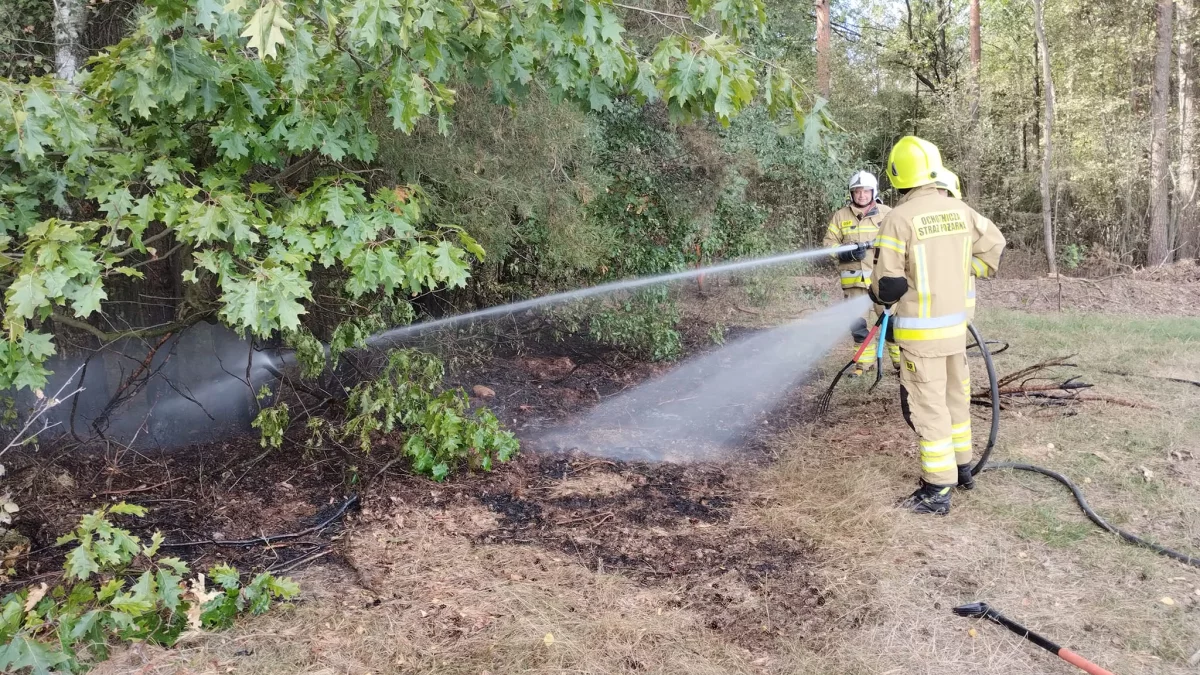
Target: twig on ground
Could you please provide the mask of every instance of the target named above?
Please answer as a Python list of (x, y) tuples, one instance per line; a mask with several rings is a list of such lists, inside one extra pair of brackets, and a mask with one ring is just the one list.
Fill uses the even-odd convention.
[(177, 543), (163, 543), (160, 548), (179, 548), (206, 545), (231, 546), (248, 546), (260, 544), (268, 544), (275, 541), (298, 538), (323, 529), (342, 517), (350, 508), (359, 502), (359, 495), (353, 495), (331, 516), (319, 524), (298, 532), (285, 534), (265, 536), (242, 540), (217, 540), (211, 539)]
[(333, 549), (325, 549), (313, 554), (301, 558), (297, 560), (282, 566), (269, 568), (268, 571), (277, 574), (281, 574), (289, 572), (304, 564), (314, 561), (333, 552)]
[(107, 491), (96, 493), (96, 496), (112, 496), (129, 494), (141, 492), (147, 492), (167, 485), (182, 479), (176, 478), (151, 486), (140, 486), (136, 488), (112, 491)]

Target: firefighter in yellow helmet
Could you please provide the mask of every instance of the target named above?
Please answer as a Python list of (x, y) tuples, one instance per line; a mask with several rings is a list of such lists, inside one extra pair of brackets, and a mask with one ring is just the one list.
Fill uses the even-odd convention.
[(902, 353), (901, 405), (919, 438), (922, 475), (920, 487), (900, 505), (920, 513), (948, 514), (951, 494), (953, 486), (972, 489), (971, 465), (970, 381), (966, 358), (967, 298), (972, 270), (977, 267), (989, 273), (997, 268), (1006, 241), (996, 227), (961, 201), (942, 193), (937, 183), (944, 171), (938, 147), (913, 135), (900, 139), (891, 150), (887, 167), (888, 179), (904, 195), (880, 224), (871, 291), (875, 299), (892, 310), (892, 333)]
[[(834, 213), (829, 222), (823, 243), (828, 248), (851, 244), (859, 245), (856, 249), (833, 255), (838, 264), (840, 285), (845, 300), (868, 294), (873, 260), (868, 249), (878, 233), (878, 225), (890, 208), (878, 202), (878, 181), (874, 175), (866, 171), (859, 171), (852, 176), (848, 184), (849, 200), (846, 205)], [(868, 326), (874, 324), (882, 308), (874, 305), (852, 328), (851, 334), (856, 344), (861, 344), (869, 333)], [(876, 350), (873, 341), (864, 351), (850, 377), (861, 376), (874, 365)], [(899, 368), (899, 351), (892, 345), (893, 363)]]

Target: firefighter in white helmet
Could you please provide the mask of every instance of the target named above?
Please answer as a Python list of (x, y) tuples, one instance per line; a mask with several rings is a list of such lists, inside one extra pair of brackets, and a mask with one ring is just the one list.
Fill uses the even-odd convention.
[(913, 135), (900, 139), (891, 150), (887, 170), (892, 185), (903, 193), (899, 202), (883, 221), (876, 242), (875, 277), (872, 281), (872, 297), (892, 309), (893, 319), (888, 323), (902, 352), (901, 407), (918, 435), (921, 467), (921, 486), (901, 504), (919, 513), (946, 514), (950, 509), (950, 494), (955, 485), (968, 490), (974, 485), (970, 471), (972, 456), (969, 371), (966, 362), (967, 298), (972, 273), (983, 276), (998, 268), (1005, 241), (998, 229), (963, 202), (944, 193), (937, 183), (944, 171), (938, 147)]
[[(978, 259), (973, 259), (966, 304), (967, 308), (968, 321), (973, 321), (976, 307), (976, 290), (975, 279), (988, 277), (992, 270)], [(960, 178), (952, 171), (944, 167), (934, 182), (942, 194), (959, 200), (963, 199)], [(981, 215), (977, 214), (982, 229), (995, 228), (994, 223)]]
[[(871, 281), (873, 259), (868, 249), (879, 231), (879, 224), (890, 209), (878, 201), (878, 180), (868, 171), (859, 171), (852, 176), (848, 184), (848, 203), (833, 214), (829, 222), (823, 243), (828, 248), (852, 244), (858, 245), (854, 250), (842, 252), (834, 256), (838, 264), (840, 286), (845, 300), (868, 294)], [(852, 328), (851, 333), (856, 344), (861, 344), (869, 333), (868, 326), (873, 325), (882, 310), (881, 306), (872, 305), (866, 314)], [(861, 376), (874, 365), (876, 348), (868, 344), (850, 377)], [(895, 345), (889, 345), (894, 366), (899, 368), (899, 352)]]

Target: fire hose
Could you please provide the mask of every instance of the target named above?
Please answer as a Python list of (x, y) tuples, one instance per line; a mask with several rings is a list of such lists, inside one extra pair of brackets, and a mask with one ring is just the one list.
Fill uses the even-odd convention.
[[(992, 416), (987, 443), (971, 469), (972, 476), (988, 471), (1008, 470), (1032, 472), (1051, 478), (1069, 489), (1082, 512), (1094, 524), (1104, 530), (1117, 535), (1126, 542), (1155, 552), (1191, 566), (1200, 567), (1200, 559), (1149, 541), (1113, 525), (1096, 513), (1077, 484), (1059, 472), (1031, 464), (1016, 462), (988, 462), (998, 440), (1000, 413), (1000, 398), (998, 381), (989, 341), (985, 341), (976, 327), (968, 323), (968, 330), (974, 342), (967, 349), (978, 349), (986, 367)], [(1007, 628), (1087, 672), (1097, 675), (1111, 675), (1110, 672), (1008, 619), (983, 603), (976, 603), (954, 609), (957, 615), (987, 618)], [(877, 377), (870, 389), (875, 389), (882, 377), (882, 354), (890, 312), (884, 312), (868, 334), (850, 362), (837, 373), (826, 392), (818, 399), (818, 413), (824, 415), (828, 410), (834, 389), (841, 378), (863, 353), (874, 337), (878, 336)]]
[[(985, 471), (1008, 470), (1032, 472), (1051, 478), (1069, 489), (1084, 515), (1094, 524), (1104, 530), (1117, 535), (1126, 542), (1153, 551), (1194, 567), (1200, 567), (1200, 557), (1188, 555), (1144, 539), (1111, 524), (1092, 508), (1079, 486), (1061, 473), (1031, 464), (1016, 462), (988, 462), (998, 439), (1000, 419), (1000, 400), (998, 379), (988, 341), (984, 340), (977, 328), (972, 324), (968, 324), (968, 330), (974, 342), (967, 349), (979, 349), (987, 371), (992, 414), (988, 438), (979, 458), (970, 469), (973, 477)], [(890, 315), (884, 311), (851, 360), (835, 376), (828, 388), (817, 402), (819, 415), (823, 415), (828, 411), (834, 389), (846, 371), (856, 363), (874, 337), (879, 336), (879, 358), (881, 363), (887, 321)], [(880, 363), (873, 389), (882, 377), (883, 370)]]

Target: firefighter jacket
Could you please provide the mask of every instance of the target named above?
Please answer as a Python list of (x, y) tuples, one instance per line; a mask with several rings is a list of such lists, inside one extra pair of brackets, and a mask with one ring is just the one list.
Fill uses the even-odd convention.
[[(827, 248), (848, 244), (873, 242), (879, 230), (879, 224), (891, 208), (881, 204), (872, 204), (865, 211), (852, 204), (848, 204), (833, 214), (829, 223), (823, 244)], [(873, 258), (868, 254), (864, 260), (838, 264), (842, 289), (855, 288), (869, 288), (870, 284)]]
[(968, 296), (973, 287), (973, 276), (987, 277), (997, 270), (1006, 241), (996, 226), (961, 201), (939, 193), (933, 184), (914, 189), (904, 196), (882, 221), (877, 239), (872, 290), (882, 303), (894, 303), (892, 324), (895, 340), (902, 350), (920, 357), (947, 356), (965, 352), (968, 317)]

